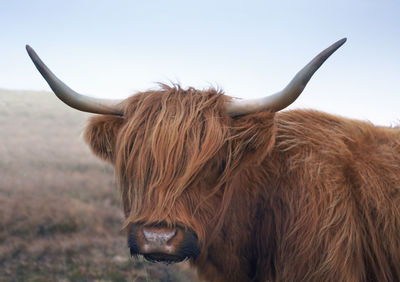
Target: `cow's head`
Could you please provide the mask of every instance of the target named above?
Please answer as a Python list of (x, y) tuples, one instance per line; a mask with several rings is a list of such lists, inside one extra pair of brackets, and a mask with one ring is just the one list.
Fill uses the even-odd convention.
[(125, 100), (115, 101), (92, 98), (76, 93), (62, 82), (52, 73), (31, 48), (27, 45), (28, 52), (36, 66), (58, 97), (68, 105), (79, 110), (100, 114), (90, 120), (85, 132), (85, 138), (95, 154), (113, 164), (121, 190), (126, 221), (124, 226), (127, 231), (129, 245), (132, 255), (143, 254), (147, 259), (157, 261), (179, 261), (189, 258), (196, 258), (207, 245), (210, 237), (218, 232), (233, 193), (230, 185), (234, 175), (249, 163), (265, 158), (273, 146), (275, 139), (274, 113), (288, 106), (298, 97), (313, 74), (331, 54), (339, 48), (346, 40), (342, 39), (323, 51), (301, 70), (283, 90), (269, 97), (253, 100), (236, 100), (213, 89), (201, 91), (192, 88), (182, 89), (178, 86), (170, 86), (162, 85), (160, 90), (139, 93)]

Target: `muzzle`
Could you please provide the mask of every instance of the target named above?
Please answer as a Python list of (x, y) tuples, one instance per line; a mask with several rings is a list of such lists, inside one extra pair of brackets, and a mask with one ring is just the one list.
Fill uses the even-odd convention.
[(188, 259), (195, 259), (199, 254), (199, 249), (198, 240), (196, 234), (191, 230), (186, 229), (182, 227), (178, 227), (170, 228), (165, 225), (156, 225), (146, 226), (138, 224), (131, 224), (128, 240), (128, 244), (132, 256), (143, 255), (145, 259), (155, 262), (157, 261), (169, 263), (179, 262)]

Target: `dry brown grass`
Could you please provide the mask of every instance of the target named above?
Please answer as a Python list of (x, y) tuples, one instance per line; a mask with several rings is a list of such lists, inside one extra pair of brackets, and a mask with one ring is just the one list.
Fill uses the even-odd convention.
[(151, 264), (141, 260), (130, 259), (125, 236), (119, 232), (123, 221), (118, 192), (115, 186), (112, 167), (94, 158), (82, 140), (81, 135), (88, 115), (68, 108), (50, 93), (0, 90), (0, 281), (149, 281), (195, 281), (195, 277), (187, 265), (171, 265)]

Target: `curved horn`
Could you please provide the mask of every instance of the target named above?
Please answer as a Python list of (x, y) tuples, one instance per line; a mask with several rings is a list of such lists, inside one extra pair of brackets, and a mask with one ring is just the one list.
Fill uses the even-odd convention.
[(227, 103), (226, 108), (227, 115), (234, 116), (249, 114), (260, 111), (264, 111), (268, 110), (276, 112), (285, 108), (295, 101), (302, 92), (306, 85), (313, 75), (318, 69), (327, 59), (333, 53), (346, 42), (346, 38), (343, 38), (330, 46), (319, 54), (302, 69), (301, 69), (284, 89), (270, 96), (258, 99), (238, 100), (234, 100)]
[(122, 100), (117, 100), (101, 99), (87, 96), (80, 94), (76, 92), (70, 88), (54, 75), (46, 65), (42, 61), (33, 49), (28, 45), (26, 45), (26, 49), (30, 57), (38, 70), (47, 82), (58, 98), (71, 107), (81, 111), (100, 114), (123, 115), (123, 109), (121, 104)]

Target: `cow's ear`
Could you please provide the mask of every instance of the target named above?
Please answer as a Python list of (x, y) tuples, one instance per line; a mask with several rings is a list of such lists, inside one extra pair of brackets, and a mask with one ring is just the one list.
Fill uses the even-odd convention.
[(105, 160), (112, 162), (114, 161), (115, 153), (115, 149), (116, 139), (119, 131), (122, 125), (124, 120), (122, 117), (114, 116), (110, 116), (100, 116), (92, 117), (89, 121), (85, 129), (84, 134), (84, 138), (91, 148), (94, 153), (99, 157)]
[(260, 113), (250, 114), (233, 118), (232, 135), (233, 147), (235, 152), (234, 153), (238, 159), (240, 159), (241, 163), (254, 163), (261, 162), (268, 154), (272, 149), (275, 143), (276, 131), (276, 126), (274, 117), (276, 113), (264, 112), (258, 112)]

